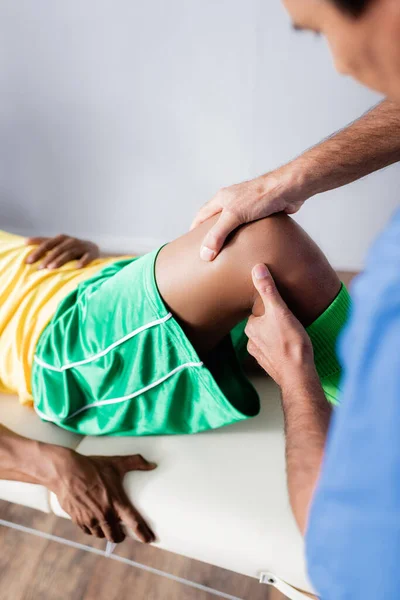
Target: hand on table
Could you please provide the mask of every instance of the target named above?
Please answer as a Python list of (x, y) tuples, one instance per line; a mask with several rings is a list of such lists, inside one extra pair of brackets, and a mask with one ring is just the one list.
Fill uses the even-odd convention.
[(201, 208), (192, 224), (191, 229), (196, 227), (209, 218), (220, 213), (219, 218), (203, 240), (200, 252), (201, 258), (206, 261), (213, 261), (222, 248), (228, 235), (239, 226), (271, 215), (281, 211), (292, 214), (298, 211), (309, 195), (298, 186), (297, 178), (290, 164), (255, 179), (221, 189), (216, 195)]
[(78, 260), (78, 268), (82, 268), (88, 265), (90, 262), (99, 257), (99, 249), (97, 245), (89, 241), (81, 240), (71, 236), (61, 234), (54, 237), (33, 237), (26, 240), (26, 245), (33, 245), (38, 246), (27, 256), (25, 263), (32, 264), (42, 259), (42, 262), (38, 265), (38, 269), (55, 269), (60, 267), (70, 261), (75, 259)]
[(72, 451), (59, 448), (52, 458), (52, 463), (54, 467), (53, 480), (49, 486), (56, 494), (61, 506), (70, 516), (73, 521), (86, 533), (116, 543), (121, 543), (125, 539), (122, 523), (132, 530), (140, 540), (146, 543), (155, 542), (155, 535), (129, 499), (123, 487), (123, 479), (125, 474), (131, 471), (148, 471), (156, 468), (155, 464), (147, 461), (140, 455), (106, 457), (94, 456), (84, 456)]

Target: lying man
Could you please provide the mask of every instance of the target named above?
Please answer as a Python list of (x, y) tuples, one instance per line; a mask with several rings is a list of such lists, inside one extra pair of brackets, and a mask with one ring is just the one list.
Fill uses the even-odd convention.
[[(251, 276), (252, 267), (259, 262), (267, 264), (288, 307), (306, 328), (313, 343), (315, 364), (327, 398), (334, 403), (339, 395), (340, 368), (335, 355), (336, 339), (346, 321), (350, 303), (348, 293), (318, 247), (290, 217), (280, 214), (245, 226), (236, 231), (221, 255), (213, 263), (206, 263), (198, 257), (199, 243), (215, 221), (215, 217), (160, 250), (139, 258), (99, 259), (94, 246), (66, 236), (40, 241), (39, 248), (35, 250), (21, 238), (3, 233), (0, 242), (0, 384), (2, 391), (18, 393), (23, 402), (34, 402), (36, 411), (43, 419), (80, 434), (148, 435), (153, 434), (192, 433), (225, 425), (256, 415), (259, 409), (258, 397), (239, 365), (247, 339), (244, 334), (244, 321), (251, 315), (262, 315), (263, 304), (254, 287)], [(91, 533), (116, 539), (109, 522), (96, 516), (84, 529)], [(22, 470), (14, 460), (13, 467), (0, 471), (3, 478), (21, 479)], [(32, 262), (49, 250), (45, 263), (54, 269), (38, 269)], [(150, 542), (153, 535), (141, 519), (142, 538)], [(112, 512), (112, 522), (124, 518), (123, 510)], [(91, 263), (81, 269), (71, 258)], [(61, 505), (82, 525), (82, 521), (69, 511), (61, 495)], [(153, 468), (142, 459), (141, 468)]]

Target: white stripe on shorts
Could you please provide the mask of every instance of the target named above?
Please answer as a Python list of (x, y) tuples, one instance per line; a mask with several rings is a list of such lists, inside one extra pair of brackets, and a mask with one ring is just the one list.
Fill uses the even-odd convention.
[(43, 368), (56, 372), (60, 372), (92, 362), (108, 354), (112, 350), (142, 332), (148, 329), (164, 323), (172, 317), (172, 313), (169, 313), (161, 318), (140, 327), (115, 342), (103, 350), (85, 359), (79, 361), (68, 363), (59, 367), (54, 366), (47, 363), (41, 359), (36, 355), (34, 357), (34, 361)]
[[(134, 398), (146, 392), (162, 383), (177, 373), (187, 368), (198, 368), (203, 367), (203, 362), (188, 362), (177, 367), (159, 379), (135, 392), (122, 397), (97, 401), (84, 406), (80, 408), (62, 420), (63, 421), (69, 420), (82, 412), (92, 408), (112, 404), (121, 403)], [(38, 415), (45, 420), (56, 423), (60, 421), (51, 419), (45, 414), (40, 411), (35, 405), (35, 409)]]

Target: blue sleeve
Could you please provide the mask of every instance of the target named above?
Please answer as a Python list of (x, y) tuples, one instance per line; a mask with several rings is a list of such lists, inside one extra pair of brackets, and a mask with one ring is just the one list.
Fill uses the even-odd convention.
[(340, 354), (344, 369), (343, 394), (340, 407), (336, 409), (331, 425), (323, 468), (311, 510), (306, 542), (309, 573), (315, 589), (323, 600), (392, 600), (400, 598), (400, 317), (400, 212), (397, 212), (387, 229), (374, 246), (369, 256), (365, 273), (359, 277), (353, 289), (353, 313), (340, 344)]

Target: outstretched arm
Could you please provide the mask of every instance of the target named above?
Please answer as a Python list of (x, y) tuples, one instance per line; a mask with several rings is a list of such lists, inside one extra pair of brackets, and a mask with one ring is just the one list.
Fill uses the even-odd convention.
[(287, 480), (290, 500), (293, 512), (302, 533), (305, 534), (310, 506), (321, 468), (330, 420), (332, 409), (325, 396), (314, 368), (311, 372), (301, 372), (293, 385), (282, 389), (282, 405), (285, 423), (286, 455)]
[(201, 241), (201, 257), (205, 260), (213, 260), (222, 248), (229, 233), (241, 224), (253, 221), (281, 211), (290, 214), (297, 212), (306, 200), (315, 195), (350, 183), (400, 160), (400, 106), (396, 103), (385, 100), (347, 127), (320, 143), (286, 165), (252, 180), (222, 189), (199, 211), (191, 227), (197, 226), (213, 215), (219, 216), (214, 226)]
[(314, 365), (312, 344), (305, 330), (283, 301), (267, 268), (261, 263), (253, 271), (254, 284), (263, 302), (264, 313), (261, 317), (250, 317), (246, 330), (249, 339), (248, 350), (281, 388), (282, 404), (285, 422), (287, 479), (290, 500), (293, 512), (301, 531), (305, 533), (310, 505), (321, 467), (330, 420), (331, 408), (325, 397)]
[(303, 188), (306, 199), (317, 194), (346, 185), (363, 177), (399, 161), (400, 157), (400, 105), (391, 101), (385, 100), (348, 126), (307, 151), (291, 163), (293, 170), (303, 182)]
[(24, 438), (9, 430), (0, 424), (0, 479), (15, 480), (43, 485), (56, 494), (62, 507), (84, 532), (117, 543), (122, 542), (125, 536), (120, 522), (123, 522), (134, 531), (141, 540), (148, 543), (155, 541), (155, 536), (144, 520), (128, 499), (123, 487), (123, 477), (127, 472), (137, 470), (153, 470), (157, 465), (148, 462), (140, 455), (109, 457), (89, 457), (83, 456), (69, 449)]

